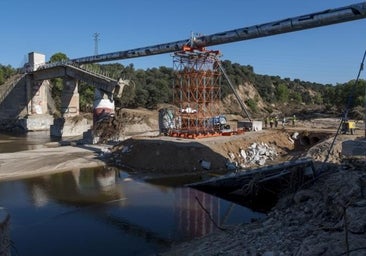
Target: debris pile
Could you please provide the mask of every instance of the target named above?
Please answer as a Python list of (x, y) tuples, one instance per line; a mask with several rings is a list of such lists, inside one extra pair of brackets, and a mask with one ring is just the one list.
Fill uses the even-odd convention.
[(314, 162), (315, 161), (323, 162), (326, 159), (328, 154), (329, 154), (328, 162), (335, 163), (339, 163), (341, 160), (341, 150), (342, 146), (341, 142), (345, 139), (341, 137), (343, 136), (338, 136), (338, 137), (334, 143), (333, 147), (330, 152), (329, 150), (331, 147), (334, 137), (328, 139), (324, 141), (319, 143), (313, 147), (308, 150), (306, 156), (309, 157), (313, 158)]
[(93, 128), (94, 144), (103, 143), (101, 144), (106, 144), (111, 141), (116, 141), (120, 140), (121, 137), (123, 137), (124, 131), (124, 127), (123, 122), (117, 119), (113, 116), (109, 116), (104, 119), (97, 122), (95, 124)]
[(115, 114), (106, 116), (102, 119), (97, 121), (94, 126), (93, 129), (94, 144), (107, 144), (111, 142), (123, 141), (133, 135), (139, 134), (140, 135), (158, 135), (158, 121), (154, 119), (155, 115), (154, 112), (148, 114), (141, 110), (117, 109)]
[(227, 168), (232, 169), (235, 165), (235, 168), (244, 168), (250, 166), (257, 165), (261, 166), (265, 165), (267, 160), (274, 160), (278, 155), (275, 147), (271, 146), (266, 143), (260, 142), (262, 143), (253, 143), (249, 146), (247, 150), (242, 149), (244, 148), (239, 148), (239, 152), (236, 154), (232, 152), (228, 152), (229, 160), (227, 164)]

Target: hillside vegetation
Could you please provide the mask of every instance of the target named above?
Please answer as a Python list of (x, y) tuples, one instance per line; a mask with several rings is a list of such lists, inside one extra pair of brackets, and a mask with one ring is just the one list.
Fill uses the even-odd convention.
[[(262, 117), (273, 114), (279, 114), (287, 116), (295, 114), (306, 119), (307, 114), (316, 112), (330, 114), (339, 116), (347, 105), (351, 109), (349, 117), (353, 118), (362, 119), (364, 114), (363, 108), (364, 104), (366, 80), (359, 80), (355, 86), (355, 79), (343, 84), (322, 84), (296, 79), (282, 78), (278, 76), (272, 76), (256, 74), (253, 67), (249, 65), (242, 65), (225, 60), (222, 63), (228, 75), (252, 116), (257, 117)], [(125, 66), (118, 63), (112, 64), (89, 64), (86, 68), (109, 76), (116, 79), (120, 78), (132, 80), (134, 86), (126, 87), (122, 97), (116, 99), (116, 107), (123, 108), (136, 108), (141, 107), (149, 109), (156, 109), (160, 103), (172, 103), (172, 82), (174, 78), (174, 68), (164, 67), (152, 68), (145, 70), (134, 68), (133, 64)], [(223, 113), (240, 113), (241, 109), (224, 78), (222, 78), (222, 85)], [(81, 111), (90, 112), (94, 95), (93, 87), (81, 82), (79, 87)], [(18, 71), (10, 66), (0, 65), (0, 86)], [(53, 88), (53, 97), (58, 106), (62, 89), (62, 79), (55, 79), (51, 81)], [(63, 53), (57, 53), (51, 57), (51, 61), (56, 61), (67, 58)]]

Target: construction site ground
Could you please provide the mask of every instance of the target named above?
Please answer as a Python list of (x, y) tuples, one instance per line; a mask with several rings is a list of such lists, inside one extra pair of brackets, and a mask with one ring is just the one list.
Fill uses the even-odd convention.
[[(294, 126), (289, 122), (283, 127), (281, 123), (275, 128), (265, 127), (260, 131), (247, 131), (242, 134), (227, 136), (217, 136), (195, 139), (165, 136), (158, 136), (158, 112), (140, 110), (124, 110), (119, 115), (125, 117), (124, 132), (125, 139), (112, 148), (112, 156), (109, 160), (115, 165), (124, 168), (138, 175), (147, 176), (155, 176), (206, 172), (210, 170), (223, 173), (227, 172), (227, 162), (235, 162), (240, 167), (248, 168), (257, 167), (257, 164), (243, 161), (240, 157), (240, 150), (246, 150), (254, 144), (264, 144), (274, 149), (277, 153), (276, 157), (271, 157), (265, 164), (272, 164), (306, 156), (308, 149), (320, 142), (332, 137), (336, 132), (340, 121), (335, 118), (329, 118), (297, 121)], [(228, 121), (233, 130), (237, 130), (237, 122), (242, 117), (233, 115), (227, 115)], [(110, 124), (102, 129), (107, 135)], [(202, 162), (210, 164), (210, 168), (203, 167)], [(363, 130), (357, 130), (355, 137), (361, 134)], [(318, 156), (316, 160), (321, 160)]]
[[(165, 136), (134, 136), (122, 142), (113, 148), (113, 160), (117, 165), (124, 166), (135, 173), (152, 175), (177, 174), (200, 172), (210, 170), (221, 172), (227, 172), (226, 164), (231, 160), (235, 162), (236, 158), (230, 159), (230, 155), (238, 156), (240, 149), (246, 149), (254, 143), (264, 143), (275, 146), (279, 155), (276, 161), (282, 161), (287, 159), (290, 151), (294, 150), (295, 146), (293, 141), (288, 133), (279, 129), (273, 129), (254, 132), (247, 132), (243, 134), (227, 136), (219, 136), (197, 139), (188, 139)], [(202, 162), (206, 162), (210, 164), (209, 168), (202, 167)]]

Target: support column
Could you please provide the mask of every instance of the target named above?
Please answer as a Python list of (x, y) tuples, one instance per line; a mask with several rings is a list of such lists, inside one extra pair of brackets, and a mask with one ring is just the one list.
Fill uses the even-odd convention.
[(44, 81), (38, 81), (30, 82), (31, 88), (30, 93), (31, 98), (30, 102), (28, 106), (28, 115), (37, 115), (48, 114), (48, 102), (47, 97), (46, 88), (49, 82), (46, 80)]
[[(43, 81), (34, 81), (32, 77), (28, 76), (26, 81), (27, 87), (27, 96), (29, 101), (28, 108), (28, 115), (35, 115), (46, 114), (48, 111), (48, 104), (47, 100), (46, 87), (49, 83), (47, 80)], [(36, 71), (40, 65), (45, 64), (45, 56), (46, 55), (34, 52), (28, 53), (28, 67), (29, 71)]]
[[(49, 84), (49, 80), (39, 81), (34, 81), (32, 76), (28, 75), (26, 79), (26, 90), (28, 103), (27, 112), (28, 115), (37, 115), (48, 114), (48, 108), (47, 91)], [(37, 70), (39, 66), (45, 63), (45, 55), (38, 53), (32, 52), (28, 54), (28, 67), (29, 71), (33, 71)]]
[(75, 122), (72, 117), (80, 115), (79, 105), (78, 80), (70, 77), (65, 77), (63, 87), (61, 98), (61, 113), (62, 117), (54, 120), (54, 123), (51, 127), (50, 133), (52, 137), (64, 137), (77, 136), (82, 135), (85, 131), (89, 130), (91, 125), (89, 124), (87, 119), (83, 118)]
[(64, 79), (63, 89), (61, 99), (61, 113), (63, 117), (68, 117), (75, 116), (79, 115), (79, 101), (78, 84), (78, 80), (77, 80), (73, 78), (69, 77)]
[[(28, 132), (31, 131), (45, 131), (50, 129), (50, 126), (53, 122), (53, 116), (50, 115), (48, 109), (49, 80), (39, 81), (34, 81), (31, 75), (28, 75), (25, 82), (26, 98), (27, 103), (24, 115), (25, 118), (20, 118), (17, 122), (18, 125)], [(14, 98), (15, 102), (17, 100)]]

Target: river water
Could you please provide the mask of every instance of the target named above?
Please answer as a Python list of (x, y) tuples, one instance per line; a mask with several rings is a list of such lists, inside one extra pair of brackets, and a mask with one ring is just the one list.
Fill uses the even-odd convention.
[[(225, 200), (193, 189), (178, 185), (163, 185), (156, 181), (152, 184), (141, 180), (136, 180), (125, 171), (110, 167), (102, 167), (90, 169), (76, 169), (61, 173), (33, 178), (0, 182), (0, 205), (7, 210), (11, 218), (11, 226), (12, 255), (140, 255), (155, 255), (166, 250), (174, 243), (185, 241), (208, 234), (217, 230), (217, 226), (222, 226), (247, 222), (265, 215)], [(13, 136), (0, 134), (0, 153), (13, 152), (40, 147), (45, 143), (50, 141), (49, 136), (43, 133), (37, 134), (33, 133), (26, 136)]]

